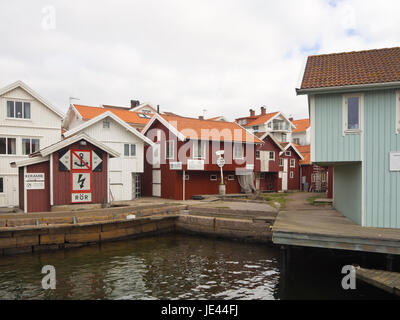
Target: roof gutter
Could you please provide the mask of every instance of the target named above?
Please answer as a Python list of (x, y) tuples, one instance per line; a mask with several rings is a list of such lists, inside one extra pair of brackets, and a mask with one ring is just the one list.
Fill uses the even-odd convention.
[(304, 89), (296, 88), (296, 95), (315, 94), (331, 93), (338, 92), (342, 92), (361, 91), (365, 91), (373, 89), (379, 90), (400, 88), (400, 81), (395, 82), (381, 83), (376, 83), (357, 85), (353, 85), (339, 86), (331, 87), (309, 88)]

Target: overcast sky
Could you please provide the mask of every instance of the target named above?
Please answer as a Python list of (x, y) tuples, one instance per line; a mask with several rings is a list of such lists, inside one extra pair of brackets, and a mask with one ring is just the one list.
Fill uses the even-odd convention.
[(97, 106), (101, 104), (128, 105), (131, 98), (161, 106), (162, 110), (189, 116), (198, 116), (206, 109), (206, 116), (226, 115), (230, 120), (247, 115), (249, 109), (266, 105), (268, 111), (282, 111), (297, 118), (308, 116), (307, 99), (296, 96), (295, 89), (299, 84), (306, 57), (315, 54), (399, 46), (400, 28), (400, 4), (398, 0), (365, 1), (359, 0), (252, 1), (218, 0), (103, 1), (63, 0), (52, 1), (28, 0), (9, 1), (3, 0), (0, 4), (0, 27), (1, 39), (0, 62), (0, 85), (4, 86), (17, 80), (22, 80), (64, 112), (67, 110), (70, 96), (81, 98), (78, 103)]

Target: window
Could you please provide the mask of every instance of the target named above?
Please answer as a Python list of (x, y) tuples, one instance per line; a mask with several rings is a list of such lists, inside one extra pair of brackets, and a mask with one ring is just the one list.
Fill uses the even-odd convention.
[(291, 151), (286, 151), (285, 154), (285, 156), (291, 156)]
[(35, 139), (23, 138), (22, 141), (22, 154), (24, 155), (28, 155), (37, 151), (40, 149), (40, 143), (39, 139)]
[(291, 168), (295, 168), (295, 159), (290, 159), (290, 166)]
[(294, 177), (294, 172), (292, 171), (290, 171), (290, 178), (293, 179)]
[(293, 138), (293, 143), (298, 144), (296, 145), (300, 145), (300, 138)]
[(268, 128), (272, 128), (272, 122), (269, 122), (268, 124)]
[(136, 145), (134, 144), (124, 144), (124, 156), (129, 157), (129, 156), (133, 157), (136, 156)]
[(105, 128), (109, 129), (110, 127), (110, 122), (106, 120), (104, 120), (103, 123), (103, 128)]
[(188, 174), (185, 174), (184, 180), (188, 181), (190, 177), (189, 176)]
[(217, 181), (217, 175), (210, 175), (210, 180), (213, 181)]
[(253, 126), (253, 132), (258, 132), (259, 130), (259, 126)]
[(193, 143), (193, 158), (196, 159), (205, 159), (206, 149), (206, 141), (196, 140), (194, 140)]
[(7, 117), (9, 118), (30, 119), (31, 117), (31, 106), (29, 102), (13, 101), (7, 101)]
[(15, 155), (16, 153), (16, 138), (12, 138), (0, 137), (0, 154), (11, 154)]
[(150, 116), (146, 114), (138, 113), (138, 116), (141, 118), (148, 119), (152, 118)]
[(244, 155), (243, 150), (243, 145), (238, 143), (234, 143), (234, 147), (233, 158), (236, 159), (243, 159)]
[(282, 163), (284, 163), (283, 158), (280, 158), (279, 161), (279, 165), (281, 166), (285, 165)]
[(260, 150), (256, 151), (256, 159), (259, 160), (260, 158), (260, 151), (258, 151)]
[(0, 177), (0, 193), (4, 193), (4, 178), (2, 177)]
[(350, 95), (344, 96), (343, 113), (343, 123), (344, 133), (349, 132), (349, 133), (354, 132), (359, 132), (361, 129), (361, 113), (362, 109), (361, 107), (363, 99), (363, 95)]
[(287, 142), (287, 134), (286, 133), (282, 133), (281, 138), (282, 142)]
[(166, 159), (173, 159), (174, 153), (174, 145), (172, 140), (170, 140), (165, 142), (165, 151)]
[(228, 181), (234, 181), (235, 180), (235, 176), (233, 175), (228, 175)]
[(275, 152), (271, 151), (269, 153), (269, 160), (275, 160)]

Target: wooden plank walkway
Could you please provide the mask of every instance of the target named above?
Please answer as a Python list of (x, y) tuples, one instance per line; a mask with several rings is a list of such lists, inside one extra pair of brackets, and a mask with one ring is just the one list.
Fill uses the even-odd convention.
[(273, 242), (276, 244), (338, 249), (382, 253), (400, 255), (400, 229), (370, 228), (362, 227), (354, 223), (335, 210), (331, 209), (305, 209), (303, 210), (297, 210), (283, 211), (279, 213), (272, 228), (273, 234)]
[(381, 270), (367, 269), (359, 267), (356, 267), (356, 277), (357, 279), (376, 287), (384, 290), (390, 293), (400, 296), (400, 273), (394, 272), (385, 271)]

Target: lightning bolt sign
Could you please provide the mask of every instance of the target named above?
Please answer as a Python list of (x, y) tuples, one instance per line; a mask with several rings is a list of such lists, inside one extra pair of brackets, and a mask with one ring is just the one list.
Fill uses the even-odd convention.
[(78, 184), (80, 184), (80, 185), (81, 190), (84, 186), (84, 183), (86, 179), (87, 178), (81, 178), (84, 176), (81, 174), (79, 174), (78, 180)]

